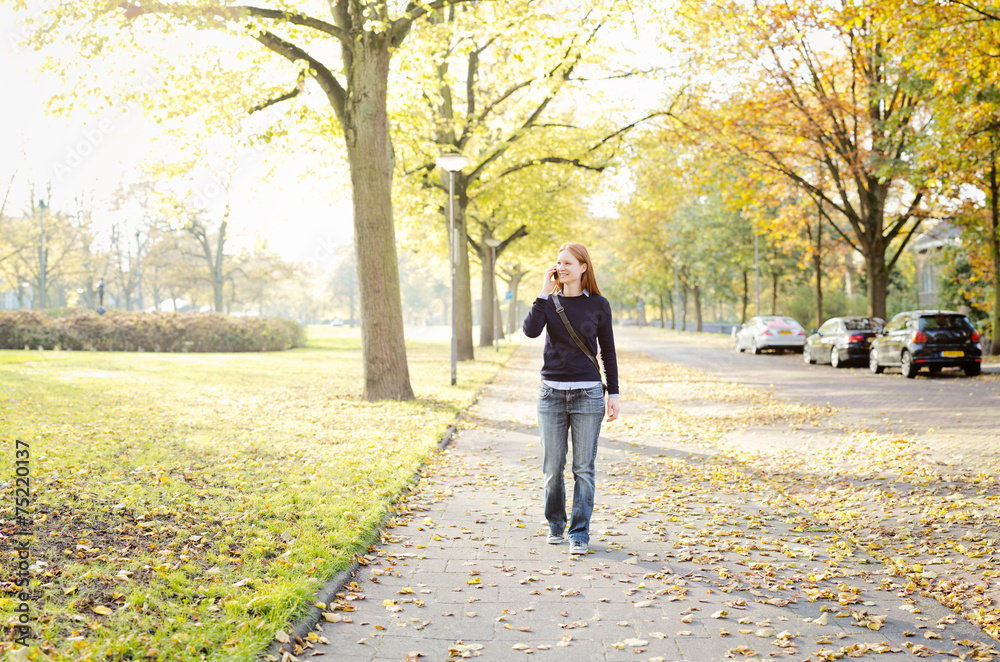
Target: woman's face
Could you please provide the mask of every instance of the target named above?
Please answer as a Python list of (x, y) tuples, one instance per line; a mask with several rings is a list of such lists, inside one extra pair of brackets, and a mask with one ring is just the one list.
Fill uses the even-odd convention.
[(563, 285), (579, 281), (587, 268), (586, 264), (581, 264), (573, 254), (567, 250), (563, 250), (558, 255), (556, 263), (558, 282)]

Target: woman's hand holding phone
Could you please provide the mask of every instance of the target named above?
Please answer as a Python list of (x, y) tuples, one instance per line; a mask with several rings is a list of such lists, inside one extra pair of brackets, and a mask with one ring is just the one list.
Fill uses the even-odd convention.
[(541, 296), (550, 294), (554, 291), (556, 283), (555, 278), (557, 267), (555, 266), (551, 266), (546, 269), (541, 290)]

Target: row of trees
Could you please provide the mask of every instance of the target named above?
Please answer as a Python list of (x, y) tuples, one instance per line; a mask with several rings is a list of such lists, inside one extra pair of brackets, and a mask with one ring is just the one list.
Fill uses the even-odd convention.
[[(484, 269), (482, 300), (490, 300), (494, 279), (489, 243), (497, 239), (513, 290), (528, 268), (587, 217), (588, 198), (621, 154), (636, 150), (635, 195), (624, 205), (620, 231), (592, 236), (628, 239), (620, 245), (608, 242), (622, 264), (614, 280), (624, 293), (638, 277), (679, 281), (694, 299), (748, 289), (746, 277), (754, 236), (767, 237), (763, 249), (773, 276), (807, 266), (815, 273), (816, 304), (822, 312), (823, 275), (832, 261), (844, 264), (844, 284), (851, 282), (854, 252), (865, 260), (856, 280), (867, 291), (869, 313), (885, 317), (891, 276), (924, 219), (944, 215), (976, 225), (984, 210), (996, 245), (996, 199), (989, 187), (993, 75), (989, 45), (995, 43), (996, 17), (974, 5), (901, 0), (883, 4), (683, 1), (669, 18), (638, 2), (619, 7), (588, 1), (570, 6), (550, 0), (522, 0), (502, 6), (473, 0), (402, 2), (337, 0), (322, 8), (305, 3), (230, 6), (213, 0), (111, 4), (97, 0), (49, 6), (24, 18), (26, 40), (42, 50), (71, 43), (86, 57), (54, 55), (51, 65), (73, 91), (52, 101), (60, 112), (136, 103), (167, 132), (188, 137), (192, 159), (217, 135), (290, 159), (308, 155), (317, 173), (345, 160), (351, 180), (366, 398), (412, 398), (403, 342), (398, 254), (419, 246), (425, 261), (447, 256), (447, 180), (433, 162), (442, 151), (460, 151), (472, 160), (456, 181), (457, 271), (460, 356), (472, 357), (470, 252)], [(661, 40), (686, 70), (683, 86), (661, 86), (670, 101), (649, 111), (604, 90), (609, 81), (656, 77), (623, 47), (622, 26), (676, 30)], [(190, 219), (197, 210), (172, 186), (165, 187), (177, 203), (173, 217)], [(628, 141), (657, 115), (671, 118), (658, 131), (641, 133), (642, 144)], [(226, 229), (228, 205), (212, 209), (215, 227)], [(491, 342), (492, 324), (484, 324), (480, 344)], [(212, 244), (189, 231), (208, 256)]]
[[(77, 198), (69, 212), (54, 206), (51, 188), (39, 194), (34, 188), (24, 209), (16, 215), (0, 210), (0, 306), (60, 312), (70, 309), (200, 310), (285, 317), (310, 324), (338, 319), (352, 326), (359, 324), (360, 294), (356, 256), (352, 245), (325, 246), (317, 259), (292, 262), (274, 253), (262, 239), (241, 235), (239, 218), (232, 219), (225, 203), (217, 220), (209, 208), (190, 215), (166, 187), (147, 181), (120, 187), (113, 212), (100, 223), (87, 199)], [(404, 321), (412, 325), (445, 324), (450, 317), (451, 302), (447, 268), (414, 245), (400, 251), (399, 266)], [(501, 269), (500, 278), (515, 289), (524, 271), (516, 265), (512, 270)], [(488, 326), (492, 343), (493, 307), (480, 308), (480, 323)], [(493, 291), (481, 300), (493, 302)], [(478, 266), (489, 269), (489, 259)]]
[[(133, 210), (131, 218), (100, 227), (83, 200), (70, 213), (51, 206), (51, 190), (38, 199), (34, 194), (23, 213), (15, 215), (0, 214), (0, 292), (7, 307), (58, 312), (70, 309), (177, 310), (210, 310), (283, 317), (309, 323), (341, 319), (352, 326), (358, 319), (359, 288), (353, 246), (337, 246), (322, 264), (288, 261), (267, 248), (266, 242), (232, 236), (227, 218), (216, 225), (198, 217), (190, 222), (144, 217)], [(444, 274), (416, 258), (403, 256), (400, 266), (405, 318), (411, 324), (441, 323), (448, 317), (450, 303)], [(128, 188), (128, 195), (151, 192), (152, 184)]]
[[(962, 243), (972, 265), (970, 284), (992, 281), (992, 329), (997, 329), (1000, 298), (1000, 242), (996, 164), (1000, 117), (995, 48), (1000, 29), (996, 13), (974, 2), (931, 2), (904, 0), (877, 3), (756, 1), (752, 3), (687, 0), (677, 7), (678, 51), (689, 66), (685, 100), (671, 111), (671, 120), (641, 145), (642, 158), (635, 168), (635, 190), (621, 210), (633, 237), (645, 232), (642, 240), (623, 243), (617, 251), (622, 260), (653, 267), (662, 289), (671, 271), (697, 301), (705, 289), (741, 292), (744, 318), (753, 271), (755, 235), (765, 272), (774, 286), (788, 272), (812, 274), (816, 324), (824, 318), (825, 280), (867, 294), (867, 314), (886, 318), (890, 293), (914, 237), (928, 224), (943, 219), (963, 227)], [(860, 256), (863, 267), (855, 272), (855, 256)]]
[(236, 250), (230, 245), (227, 218), (212, 224), (204, 209), (177, 216), (176, 201), (163, 198), (152, 183), (144, 182), (121, 188), (116, 199), (120, 218), (99, 229), (95, 223), (92, 201), (78, 197), (69, 212), (54, 205), (51, 186), (40, 195), (32, 188), (29, 202), (21, 214), (0, 214), (0, 271), (6, 291), (13, 292), (20, 306), (47, 310), (78, 306), (97, 308), (99, 284), (103, 282), (108, 307), (139, 310), (184, 300), (189, 307), (207, 306), (214, 310), (259, 310), (276, 299), (281, 286), (293, 277), (291, 267), (264, 246), (244, 244)]
[[(609, 166), (629, 130), (644, 119), (643, 113), (601, 102), (595, 80), (638, 75), (637, 67), (606, 62), (616, 27), (626, 23), (623, 10), (588, 1), (569, 7), (550, 0), (520, 0), (502, 5), (466, 0), (403, 2), (338, 0), (321, 9), (307, 3), (285, 3), (281, 9), (207, 1), (110, 4), (96, 0), (50, 7), (23, 18), (28, 42), (43, 50), (55, 42), (74, 45), (88, 57), (56, 57), (51, 67), (72, 83), (73, 94), (53, 100), (57, 110), (136, 103), (165, 127), (191, 127), (177, 118), (197, 118), (196, 125), (235, 135), (250, 115), (272, 114), (256, 128), (254, 139), (268, 144), (273, 153), (310, 153), (318, 167), (345, 157), (351, 178), (365, 375), (365, 393), (368, 398), (412, 398), (404, 350), (397, 258), (397, 233), (443, 252), (449, 241), (443, 212), (448, 206), (440, 195), (446, 184), (434, 167), (434, 157), (443, 151), (461, 151), (473, 160), (457, 181), (459, 343), (461, 358), (472, 358), (471, 287), (466, 242), (486, 268), (483, 299), (488, 299), (494, 281), (487, 239), (501, 239), (498, 250), (511, 264), (513, 290), (523, 272), (515, 248), (528, 260), (586, 208), (579, 186)], [(136, 68), (119, 66), (126, 61), (144, 62), (155, 85), (136, 85)], [(162, 42), (199, 44), (197, 49), (148, 48)], [(491, 342), (491, 324), (486, 323), (479, 344)], [(397, 224), (392, 197), (406, 213)], [(433, 190), (439, 191), (435, 205), (426, 204)]]

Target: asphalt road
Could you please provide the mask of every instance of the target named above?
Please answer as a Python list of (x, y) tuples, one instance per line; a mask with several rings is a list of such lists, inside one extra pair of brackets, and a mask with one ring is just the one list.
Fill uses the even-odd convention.
[(895, 367), (880, 375), (871, 374), (866, 366), (835, 369), (828, 365), (807, 365), (798, 353), (779, 354), (768, 352), (758, 355), (736, 352), (728, 338), (708, 335), (684, 334), (652, 328), (619, 327), (615, 330), (617, 346), (628, 350), (647, 353), (659, 360), (703, 369), (714, 375), (747, 385), (766, 388), (778, 398), (834, 408), (855, 423), (880, 432), (892, 431), (926, 444), (929, 454), (943, 461), (970, 460), (977, 456), (993, 456), (1000, 451), (1000, 366), (986, 366), (979, 377), (968, 378), (959, 370), (946, 370), (934, 375), (923, 371), (914, 379), (905, 379)]

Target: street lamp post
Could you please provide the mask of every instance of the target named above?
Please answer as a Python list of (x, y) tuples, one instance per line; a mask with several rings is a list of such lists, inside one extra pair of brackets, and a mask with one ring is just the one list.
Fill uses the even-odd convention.
[(493, 317), (494, 322), (493, 327), (495, 349), (499, 352), (499, 302), (495, 279), (496, 279), (495, 268), (496, 270), (496, 249), (503, 242), (495, 238), (488, 238), (484, 241), (491, 249), (491, 276), (493, 279), (492, 285), (493, 299), (492, 305), (494, 306)]
[(755, 275), (755, 315), (758, 316), (761, 314), (760, 307), (760, 276), (759, 253), (759, 243), (757, 230), (755, 224), (754, 231), (754, 253)]
[(458, 255), (458, 239), (456, 235), (455, 222), (454, 200), (455, 176), (468, 162), (467, 158), (460, 154), (453, 153), (439, 155), (436, 160), (436, 164), (449, 172), (449, 236), (451, 271), (451, 374), (450, 383), (454, 386), (457, 382), (457, 324), (456, 305), (457, 301), (456, 278)]
[(137, 295), (138, 311), (142, 312), (143, 308), (141, 279), (142, 275), (141, 268), (141, 253), (140, 230), (136, 230), (135, 234), (137, 245), (137, 254), (136, 258), (137, 268)]
[(44, 312), (46, 305), (45, 297), (46, 287), (46, 271), (47, 267), (46, 262), (47, 254), (45, 246), (45, 231), (44, 224), (46, 205), (45, 200), (39, 200), (39, 208), (40, 212), (39, 217), (40, 242), (39, 251), (39, 263), (40, 267), (39, 274), (39, 292), (40, 310)]
[(105, 283), (102, 277), (97, 284), (98, 296), (98, 306), (96, 311), (99, 315), (103, 315), (105, 312), (103, 305), (103, 299), (104, 295)]
[(674, 280), (674, 292), (672, 306), (672, 329), (677, 329), (677, 324), (680, 306), (679, 264), (678, 266), (679, 255), (679, 251), (673, 250), (663, 251), (670, 257), (673, 264)]

